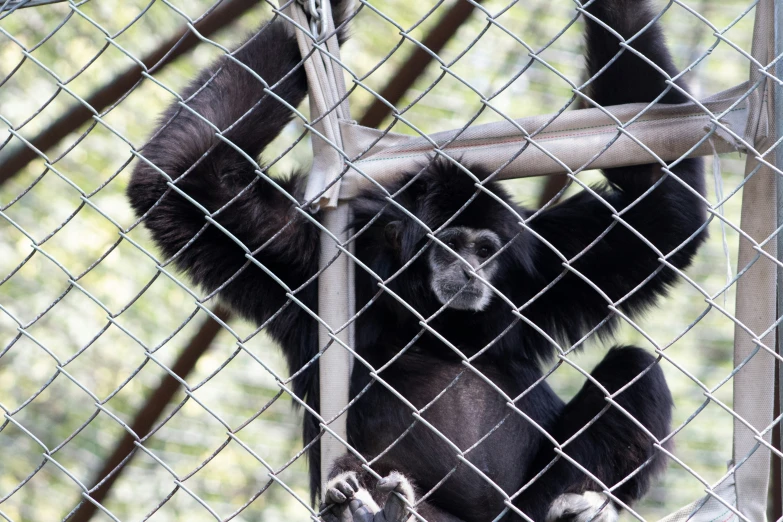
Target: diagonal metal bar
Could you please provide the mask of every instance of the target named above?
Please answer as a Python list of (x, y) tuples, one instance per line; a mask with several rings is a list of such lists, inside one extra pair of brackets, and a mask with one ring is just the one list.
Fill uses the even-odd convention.
[[(76, 131), (79, 127), (93, 118), (93, 114), (87, 107), (100, 111), (114, 103), (134, 87), (143, 78), (141, 66), (134, 65), (88, 97), (85, 104), (76, 104), (47, 128), (29, 142), (39, 151), (45, 151), (56, 145), (69, 134)], [(150, 72), (160, 71), (175, 59), (193, 49), (201, 40), (187, 27), (165, 42), (141, 60), (148, 68)], [(257, 5), (262, 0), (228, 0), (195, 25), (201, 35), (208, 36), (223, 28)], [(38, 157), (36, 151), (28, 146), (19, 146), (0, 161), (0, 186), (32, 161)]]
[[(134, 438), (127, 430), (93, 480), (94, 487), (88, 495), (94, 502), (83, 502), (68, 520), (70, 522), (88, 522), (97, 510), (96, 503), (102, 503), (134, 453), (136, 449)], [(136, 415), (130, 426), (131, 430), (140, 437), (146, 436), (151, 430), (180, 387), (179, 381), (170, 374), (166, 374), (154, 392), (150, 395)], [(193, 369), (200, 358), (209, 348), (221, 328), (220, 324), (209, 316), (202, 324), (171, 368), (172, 373), (184, 380)], [(223, 310), (216, 310), (216, 315), (224, 322), (230, 319), (230, 314)]]

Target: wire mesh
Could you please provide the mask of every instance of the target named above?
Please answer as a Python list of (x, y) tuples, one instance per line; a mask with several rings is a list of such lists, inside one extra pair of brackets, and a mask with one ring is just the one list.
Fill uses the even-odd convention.
[[(635, 235), (659, 257), (660, 265), (648, 279), (669, 268), (679, 281), (664, 302), (641, 318), (621, 308), (639, 288), (615, 300), (572, 266), (614, 228), (634, 228), (591, 184), (603, 178), (587, 165), (568, 172), (565, 186), (538, 210), (525, 216), (499, 199), (473, 171), (449, 153), (448, 143), (432, 143), (432, 155), (454, 165), (475, 184), (475, 195), (437, 228), (410, 213), (389, 186), (376, 185), (381, 198), (421, 228), (426, 245), (388, 277), (377, 274), (349, 249), (369, 228), (353, 229), (345, 242), (323, 226), (306, 202), (285, 191), (284, 174), (308, 164), (315, 127), (306, 106), (291, 106), (267, 80), (252, 72), (266, 96), (283, 102), (295, 117), (264, 153), (264, 163), (243, 153), (257, 176), (240, 194), (262, 185), (287, 199), (291, 212), (264, 244), (272, 245), (303, 221), (337, 243), (337, 252), (376, 285), (348, 323), (358, 322), (382, 299), (391, 299), (414, 318), (416, 326), (391, 359), (375, 365), (370, 354), (338, 336), (349, 325), (325, 325), (306, 293), (322, 269), (295, 287), (254, 255), (258, 253), (221, 222), (231, 204), (214, 209), (182, 190), (168, 172), (143, 156), (162, 110), (172, 104), (211, 126), (221, 146), (244, 150), (228, 138), (234, 120), (221, 128), (191, 109), (182, 93), (193, 77), (220, 56), (245, 68), (231, 52), (265, 20), (288, 21), (275, 3), (230, 1), (68, 2), (45, 5), (5, 0), (0, 13), (0, 167), (0, 517), (9, 520), (317, 520), (322, 506), (310, 502), (306, 450), (300, 432), (302, 411), (318, 414), (294, 389), (295, 379), (315, 367), (323, 349), (347, 349), (372, 380), (353, 392), (348, 411), (370, 390), (381, 387), (406, 406), (411, 424), (391, 447), (423, 430), (448, 447), (457, 463), (437, 480), (415, 476), (421, 505), (444, 494), (452, 474), (467, 472), (482, 489), (501, 496), (500, 508), (487, 519), (526, 515), (513, 503), (540, 478), (534, 474), (508, 488), (505, 480), (470, 460), (506, 422), (524, 422), (555, 448), (555, 460), (567, 460), (621, 508), (624, 519), (655, 520), (707, 493), (725, 505), (724, 518), (746, 519), (715, 490), (743, 462), (731, 463), (732, 422), (738, 418), (729, 383), (757, 353), (779, 356), (765, 339), (781, 322), (780, 317), (763, 332), (749, 332), (758, 348), (747, 361), (732, 362), (733, 329), (743, 329), (734, 306), (737, 283), (758, 262), (781, 264), (766, 248), (778, 241), (779, 231), (753, 244), (758, 255), (747, 265), (737, 266), (737, 244), (750, 236), (738, 226), (743, 188), (763, 165), (780, 174), (773, 161), (780, 139), (761, 152), (743, 136), (735, 136), (760, 163), (746, 178), (738, 154), (715, 156), (705, 202), (711, 236), (688, 271), (682, 271), (642, 233)], [(552, 120), (581, 103), (609, 112), (587, 94), (595, 79), (584, 77), (582, 32), (588, 12), (576, 2), (437, 1), (384, 3), (361, 0), (346, 17), (352, 34), (334, 65), (344, 73), (354, 116), (379, 103), (389, 109), (378, 129), (429, 139), (434, 132), (454, 128), (465, 132), (480, 124), (542, 114), (553, 116), (541, 129), (519, 129), (530, 147), (546, 150), (535, 138)], [(554, 336), (525, 315), (530, 303), (515, 303), (474, 268), (469, 269), (515, 317), (507, 328), (471, 352), (432, 325), (448, 312), (448, 303), (429, 314), (411, 305), (395, 287), (396, 278), (439, 247), (471, 265), (440, 236), (474, 199), (487, 196), (502, 205), (519, 232), (544, 239), (535, 229), (536, 219), (560, 200), (580, 193), (596, 198), (611, 210), (614, 222), (581, 252), (559, 258), (565, 275), (575, 274), (606, 299), (606, 315), (574, 343)], [(587, 379), (598, 386), (608, 407), (641, 428), (620, 401), (626, 387), (610, 393), (590, 373), (607, 352), (600, 328), (617, 320), (616, 342), (640, 345), (656, 356), (676, 403), (671, 431), (662, 439), (643, 429), (668, 468), (641, 502), (630, 506), (617, 495), (625, 481), (608, 484), (566, 452), (569, 444), (600, 419), (598, 415), (568, 440), (558, 440), (516, 403), (540, 386), (552, 386), (563, 398), (573, 397)], [(680, 75), (668, 78), (671, 91), (681, 76), (689, 82), (693, 102), (747, 80), (749, 66), (771, 80), (778, 61), (759, 63), (750, 54), (755, 3), (739, 0), (720, 3), (671, 1), (655, 7)], [(135, 217), (124, 195), (132, 169), (147, 163), (203, 218), (202, 227), (175, 255), (163, 256), (144, 225), (149, 216)], [(480, 362), (518, 325), (527, 325), (549, 345), (555, 359), (541, 362), (541, 375), (522, 393), (509, 393)], [(458, 444), (437, 428), (431, 416), (439, 401), (469, 380), (483, 383), (505, 407), (500, 420), (483, 427), (468, 446)], [(404, 357), (418, 357), (425, 338), (436, 338), (445, 359), (462, 368), (427, 400), (411, 401), (384, 377)], [(218, 233), (244, 252), (248, 263), (205, 292), (175, 267), (199, 236)], [(223, 289), (252, 270), (265, 274), (284, 290), (285, 303), (259, 324), (235, 317), (217, 304)], [(328, 329), (332, 340), (296, 367), (288, 366), (268, 330), (290, 308)], [(539, 178), (503, 182), (517, 199), (532, 203), (544, 185)], [(470, 8), (454, 38), (430, 36), (451, 10)], [(410, 74), (406, 58), (424, 52), (431, 62), (401, 90), (393, 82)], [(392, 448), (373, 455), (351, 446), (347, 449), (378, 479), (377, 465)], [(780, 420), (779, 408), (773, 423), (759, 433), (758, 446), (779, 460), (783, 455), (766, 436)], [(656, 157), (634, 136), (632, 123), (618, 123), (616, 135), (603, 148), (626, 136)], [(680, 161), (659, 161), (664, 181)], [(454, 411), (469, 426), (478, 413)], [(198, 173), (199, 162), (181, 169)], [(633, 54), (633, 40), (621, 46)]]

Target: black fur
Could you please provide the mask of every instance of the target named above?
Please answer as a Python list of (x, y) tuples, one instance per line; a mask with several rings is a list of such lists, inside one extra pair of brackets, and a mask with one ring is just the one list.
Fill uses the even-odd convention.
[[(376, 369), (408, 345), (407, 352), (379, 375), (422, 412), (425, 419), (466, 453), (465, 458), (512, 496), (553, 459), (552, 444), (526, 418), (509, 408), (505, 398), (462, 363), (454, 348), (470, 358), (492, 343), (471, 364), (515, 400), (513, 405), (562, 443), (596, 417), (594, 424), (565, 447), (565, 452), (610, 488), (642, 465), (642, 469), (613, 493), (629, 504), (641, 497), (665, 462), (643, 430), (607, 402), (599, 388), (590, 383), (566, 406), (544, 382), (527, 390), (542, 374), (541, 363), (551, 359), (555, 348), (528, 321), (556, 339), (573, 344), (610, 314), (603, 296), (578, 276), (564, 269), (562, 261), (539, 236), (568, 258), (579, 257), (570, 265), (632, 316), (653, 305), (677, 279), (674, 270), (662, 269), (657, 254), (621, 223), (616, 223), (607, 207), (586, 191), (529, 220), (534, 233), (522, 229), (511, 212), (487, 194), (479, 194), (450, 225), (492, 229), (508, 246), (498, 258), (499, 267), (492, 285), (522, 309), (523, 321), (497, 296), (482, 313), (447, 309), (427, 323), (452, 345), (423, 330), (417, 317), (382, 290), (360, 266), (356, 271), (357, 310), (372, 302), (357, 320), (355, 350)], [(256, 262), (280, 278), (307, 307), (317, 310), (317, 284), (309, 279), (318, 270), (319, 232), (275, 187), (255, 173), (254, 166), (190, 111), (173, 106), (164, 114), (161, 128), (141, 153), (175, 182), (176, 191), (159, 172), (145, 161), (138, 162), (128, 189), (129, 198), (164, 253), (208, 292), (215, 292), (248, 320), (263, 324), (282, 347), (292, 372), (297, 372), (319, 352), (317, 325)], [(349, 442), (368, 459), (377, 456), (414, 423), (413, 429), (372, 466), (381, 476), (395, 469), (412, 478), (421, 492), (429, 492), (455, 465), (459, 468), (418, 509), (429, 520), (491, 520), (503, 510), (503, 497), (465, 463), (455, 457), (453, 448), (413, 417), (408, 407), (369, 376), (369, 370), (357, 361), (351, 380), (351, 396), (362, 395), (348, 413)], [(407, 260), (417, 259), (387, 286), (426, 318), (442, 307), (429, 287), (429, 269), (422, 249), (431, 247), (421, 226), (373, 190), (353, 202), (356, 231), (381, 214), (356, 241), (356, 255), (379, 276), (388, 280)], [(245, 70), (224, 58), (202, 73), (183, 95), (192, 96), (221, 67), (214, 79), (187, 104), (225, 132), (225, 136), (250, 157), (257, 157), (289, 121), (292, 113)], [(667, 260), (678, 268), (687, 267), (704, 238), (705, 208), (698, 197), (670, 176), (621, 216), (665, 255), (677, 249)], [(640, 375), (615, 401), (659, 439), (669, 433), (672, 401), (656, 358), (637, 348), (613, 348), (591, 375), (611, 393)], [(434, 161), (421, 177), (409, 172), (386, 188), (392, 193), (409, 183), (395, 201), (433, 229), (442, 225), (476, 194), (475, 182), (453, 165)], [(264, 79), (290, 106), (297, 106), (306, 95), (306, 81), (296, 44), (280, 19), (265, 26), (234, 55)], [(647, 63), (627, 51), (592, 83), (591, 98), (602, 105), (651, 101), (666, 89), (664, 79)], [(514, 498), (514, 505), (536, 521), (543, 519), (552, 500), (562, 493), (601, 489), (566, 459), (562, 459)], [(654, 165), (606, 170), (607, 185), (593, 188), (618, 211), (625, 209), (662, 177), (660, 169)], [(643, 0), (596, 0), (587, 10), (628, 38), (650, 21), (654, 13)], [(620, 51), (617, 38), (594, 22), (587, 21), (588, 69), (592, 76)], [(674, 69), (659, 27), (653, 24), (632, 45), (672, 76)], [(294, 392), (318, 410), (318, 369), (313, 363), (294, 379)], [(699, 194), (705, 192), (701, 160), (681, 160), (672, 171)], [(532, 214), (514, 203), (499, 184), (491, 181), (484, 186), (524, 217)], [(313, 496), (320, 484), (318, 443), (309, 452)], [(182, 191), (213, 214), (212, 219), (250, 249), (250, 255), (177, 191)], [(302, 176), (297, 173), (280, 186), (302, 202)], [(318, 424), (307, 414), (304, 425), (305, 444), (318, 437)], [(684, 94), (672, 89), (661, 100), (666, 103), (686, 102)], [(334, 472), (357, 467), (350, 459), (342, 459)], [(608, 336), (619, 319), (611, 317), (601, 331)], [(483, 180), (488, 174), (474, 164), (470, 170)], [(457, 378), (456, 383), (433, 404), (430, 402)], [(547, 292), (528, 302), (556, 279)]]

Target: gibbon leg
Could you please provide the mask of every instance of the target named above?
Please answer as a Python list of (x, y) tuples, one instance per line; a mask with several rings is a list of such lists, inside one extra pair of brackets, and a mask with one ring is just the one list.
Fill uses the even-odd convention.
[[(564, 447), (565, 453), (609, 488), (623, 481), (612, 493), (623, 503), (632, 504), (647, 492), (653, 479), (665, 466), (664, 456), (655, 447), (649, 432), (659, 441), (670, 433), (672, 399), (662, 371), (653, 355), (638, 347), (617, 347), (610, 350), (590, 375), (610, 394), (614, 394), (633, 380), (638, 379), (612, 399), (620, 408), (609, 403), (605, 394), (589, 379), (575, 397), (567, 404), (550, 432), (557, 441), (563, 443), (587, 426), (581, 433)], [(519, 507), (528, 513), (540, 513), (542, 507), (547, 507), (545, 520), (549, 522), (566, 521), (585, 521), (610, 522), (617, 519), (617, 509), (594, 480), (562, 456), (526, 493)], [(543, 469), (556, 455), (549, 444), (545, 443), (547, 447), (540, 455), (535, 469)], [(547, 498), (557, 497), (547, 506), (541, 506), (539, 502)]]

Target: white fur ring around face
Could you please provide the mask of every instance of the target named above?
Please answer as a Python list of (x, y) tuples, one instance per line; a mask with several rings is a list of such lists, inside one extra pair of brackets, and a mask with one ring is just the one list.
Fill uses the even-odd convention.
[(582, 494), (564, 494), (556, 498), (551, 505), (545, 522), (557, 522), (563, 520), (578, 522), (616, 522), (619, 516), (617, 510), (605, 494), (589, 491)]

